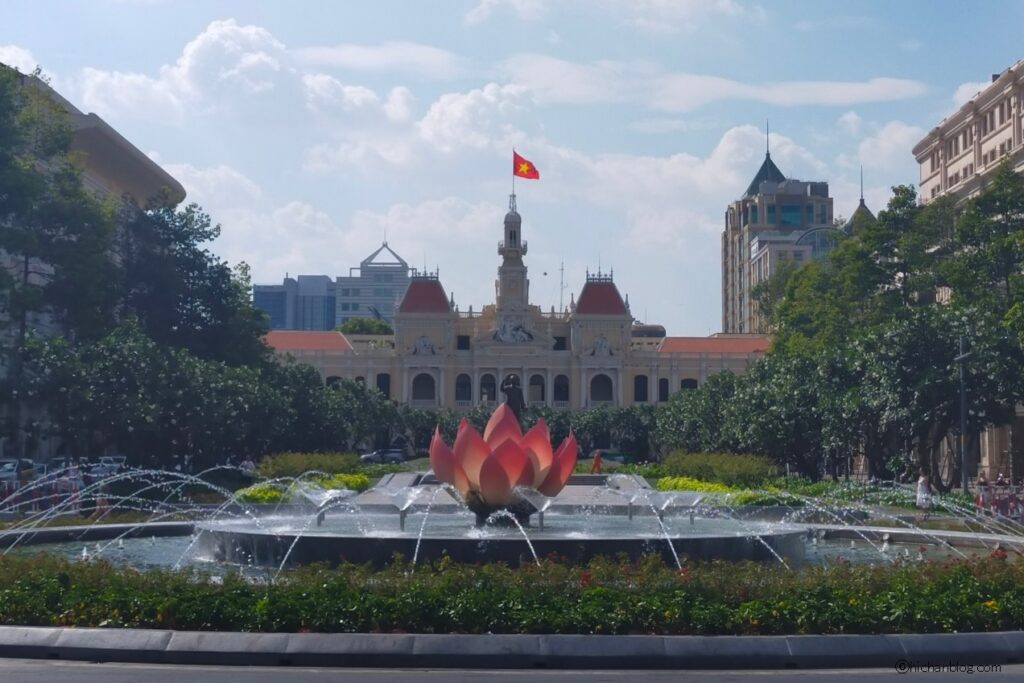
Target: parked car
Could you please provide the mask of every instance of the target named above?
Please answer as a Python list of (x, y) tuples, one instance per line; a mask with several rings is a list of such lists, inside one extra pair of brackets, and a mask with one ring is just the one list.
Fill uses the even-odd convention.
[(17, 483), (18, 475), (17, 460), (0, 460), (0, 482)]
[(365, 464), (397, 464), (406, 461), (406, 453), (404, 449), (396, 448), (388, 448), (386, 449), (380, 449), (370, 453), (360, 456), (360, 463)]

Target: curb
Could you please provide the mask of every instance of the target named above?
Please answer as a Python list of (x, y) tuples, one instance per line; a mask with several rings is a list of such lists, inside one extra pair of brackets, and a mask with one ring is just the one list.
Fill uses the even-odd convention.
[(1024, 661), (1024, 632), (945, 634), (794, 636), (653, 636), (393, 634), (298, 634), (176, 631), (164, 630), (0, 626), (0, 657), (130, 663), (328, 667), (530, 669), (787, 669), (893, 667), (949, 664), (966, 665), (1018, 664)]

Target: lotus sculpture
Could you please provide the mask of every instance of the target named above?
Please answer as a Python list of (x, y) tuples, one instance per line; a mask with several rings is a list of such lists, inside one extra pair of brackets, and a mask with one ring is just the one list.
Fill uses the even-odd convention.
[(516, 416), (507, 404), (502, 404), (492, 413), (482, 436), (464, 417), (460, 422), (453, 445), (450, 449), (436, 429), (429, 448), (430, 463), (438, 481), (449, 483), (457, 489), (469, 508), (476, 514), (479, 526), (495, 511), (505, 509), (511, 512), (520, 520), (526, 520), (535, 509), (517, 493), (517, 487), (532, 488), (549, 497), (557, 495), (565, 486), (576, 464), (577, 448), (575, 437), (571, 432), (556, 450), (552, 449), (549, 428), (542, 418), (523, 435)]

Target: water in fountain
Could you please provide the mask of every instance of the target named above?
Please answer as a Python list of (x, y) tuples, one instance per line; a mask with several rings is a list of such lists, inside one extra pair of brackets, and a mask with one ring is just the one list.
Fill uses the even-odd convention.
[(507, 519), (512, 521), (523, 537), (537, 566), (540, 566), (540, 561), (538, 556), (526, 530), (514, 514), (506, 510), (498, 510), (491, 514), (489, 519)]

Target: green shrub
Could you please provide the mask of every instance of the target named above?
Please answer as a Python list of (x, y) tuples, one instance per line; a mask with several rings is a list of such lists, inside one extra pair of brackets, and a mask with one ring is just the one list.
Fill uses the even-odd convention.
[(257, 470), (260, 476), (270, 479), (285, 477), (297, 477), (307, 472), (317, 471), (331, 474), (356, 472), (359, 466), (359, 456), (353, 453), (311, 453), (285, 452), (266, 456), (259, 463)]
[(770, 459), (763, 456), (711, 453), (687, 453), (680, 451), (675, 451), (666, 456), (662, 463), (665, 474), (669, 476), (684, 476), (708, 482), (718, 482), (731, 487), (758, 488), (777, 475), (776, 467)]
[(382, 569), (346, 564), (335, 570), (316, 565), (285, 572), (272, 583), (250, 580), (236, 573), (217, 578), (190, 569), (140, 571), (115, 567), (104, 561), (75, 562), (50, 555), (0, 557), (0, 625), (144, 628), (214, 631), (364, 633), (515, 633), (721, 635), (936, 633), (1017, 630), (1024, 614), (1024, 563), (1005, 560), (1005, 554), (982, 560), (859, 565), (844, 563), (789, 572), (772, 563), (687, 563), (681, 571), (653, 556), (633, 562), (600, 557), (581, 565), (547, 559), (539, 566), (529, 563), (515, 569), (502, 564), (464, 565), (445, 559), (414, 567), (399, 560)]
[(689, 477), (683, 476), (671, 476), (658, 479), (656, 483), (656, 489), (662, 491), (680, 490), (701, 492), (708, 493), (732, 493), (735, 489), (720, 483), (703, 481)]
[[(237, 492), (239, 501), (256, 504), (277, 504), (289, 502), (299, 502), (301, 498), (294, 489), (294, 482), (260, 482)], [(326, 489), (347, 489), (355, 491), (364, 491), (370, 487), (370, 479), (364, 473), (342, 473), (331, 475), (323, 475), (310, 477), (306, 481)]]

